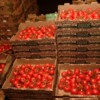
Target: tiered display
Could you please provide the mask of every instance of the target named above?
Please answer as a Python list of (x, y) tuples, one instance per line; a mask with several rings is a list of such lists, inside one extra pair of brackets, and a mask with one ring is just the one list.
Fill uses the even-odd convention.
[(22, 30), (20, 31), (15, 35), (17, 36), (13, 36), (11, 40), (12, 48), (14, 52), (14, 56), (17, 58), (38, 58), (51, 57), (55, 58), (56, 56), (56, 49), (55, 38), (54, 36), (56, 32), (56, 28), (54, 22), (50, 22), (52, 21), (48, 22), (39, 22), (35, 23), (27, 22), (23, 24), (20, 25), (19, 30)]
[(36, 0), (31, 0), (33, 1), (29, 0), (28, 1), (26, 0), (16, 0), (18, 1), (14, 0), (1, 0), (0, 3), (0, 34), (4, 35), (8, 35), (6, 36), (10, 37), (17, 32), (17, 30), (19, 23), (22, 23), (20, 22), (25, 21), (26, 17), (28, 13), (38, 13), (38, 8)]

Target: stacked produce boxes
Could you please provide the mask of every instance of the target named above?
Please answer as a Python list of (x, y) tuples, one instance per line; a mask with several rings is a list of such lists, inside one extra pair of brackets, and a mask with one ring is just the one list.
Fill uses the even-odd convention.
[[(91, 62), (93, 63), (97, 62), (95, 63), (100, 63), (100, 36), (99, 32), (100, 30), (99, 28), (74, 28), (69, 29), (67, 28), (63, 28), (63, 26), (62, 26), (58, 29), (57, 33), (57, 37), (58, 51), (58, 61), (64, 63), (62, 62), (78, 63), (91, 63)], [(99, 26), (100, 23), (96, 21), (94, 22)], [(83, 22), (84, 25), (86, 25), (90, 22)], [(71, 27), (66, 24), (64, 27)], [(79, 23), (78, 22), (74, 22), (77, 23), (79, 26)], [(92, 23), (91, 26), (92, 27)], [(77, 25), (75, 26), (77, 27)], [(94, 27), (96, 27), (95, 25)]]
[[(55, 38), (54, 36), (56, 32), (56, 28), (54, 22), (49, 21), (47, 22), (38, 22), (34, 23), (29, 21), (26, 22), (19, 25), (19, 30), (16, 35), (13, 36), (10, 41), (12, 46), (12, 49), (14, 53), (14, 56), (16, 59), (13, 64), (11, 71), (11, 72), (8, 78), (5, 82), (2, 88), (5, 94), (9, 100), (54, 100), (56, 83), (56, 60), (56, 49)], [(17, 81), (16, 79), (17, 77)]]
[[(84, 16), (84, 11), (89, 8), (92, 10), (95, 9), (99, 9), (100, 11), (100, 6), (99, 4), (93, 5), (95, 4), (85, 5), (84, 4), (75, 6), (76, 5), (72, 5), (66, 4), (68, 5), (59, 6), (58, 10), (59, 14), (58, 19), (59, 21), (56, 23), (57, 27), (57, 32), (56, 36), (57, 44), (57, 48), (58, 68), (58, 79), (56, 91), (56, 96), (60, 97), (56, 100), (71, 100), (69, 99), (76, 100), (99, 100), (100, 98), (100, 90), (99, 86), (100, 76), (99, 77), (100, 72), (100, 28), (100, 24), (99, 11), (96, 16), (96, 17), (89, 15), (87, 19), (85, 15)], [(85, 12), (85, 14), (90, 14), (91, 12), (90, 10), (89, 12)], [(77, 14), (77, 10), (79, 11)], [(99, 78), (97, 79), (98, 76)]]
[[(14, 56), (17, 58), (43, 58), (47, 57), (56, 58), (56, 47), (54, 34), (56, 33), (56, 30), (54, 22), (49, 21), (47, 22), (35, 22), (37, 23), (28, 22), (24, 23), (19, 26), (19, 31), (16, 35), (11, 38), (11, 40), (12, 48), (14, 52)], [(26, 33), (27, 34), (22, 33), (24, 34), (23, 36), (20, 34), (23, 32), (26, 31)], [(35, 31), (35, 36), (34, 34)], [(26, 39), (25, 36), (25, 35), (26, 35)], [(22, 37), (20, 37), (21, 35)], [(37, 28), (34, 28), (35, 27)], [(27, 37), (28, 36), (30, 37)]]
[[(92, 17), (96, 15), (94, 15), (88, 18), (90, 19), (85, 19), (86, 16), (90, 16), (91, 12), (93, 12), (92, 9), (92, 7), (94, 7), (94, 4), (90, 4), (92, 5), (80, 5), (76, 6), (74, 5), (70, 6), (66, 5), (62, 6), (59, 6), (59, 15), (58, 20), (62, 20), (56, 23), (58, 28), (57, 31), (56, 37), (57, 39), (58, 58), (58, 62), (62, 63), (66, 62), (67, 63), (100, 63), (100, 33), (99, 35), (100, 28), (99, 30), (100, 25), (99, 12), (95, 10), (97, 14), (98, 18)], [(91, 11), (87, 12), (87, 10), (90, 6), (91, 10)], [(100, 6), (98, 3), (97, 5), (97, 6), (100, 11), (99, 6)], [(86, 14), (84, 16), (84, 13), (88, 13)], [(82, 9), (83, 10), (80, 10), (78, 9)], [(66, 8), (67, 6), (68, 10)], [(96, 9), (98, 9), (97, 8), (93, 8)], [(86, 7), (86, 11), (85, 9)], [(78, 10), (78, 12), (76, 11)], [(81, 7), (83, 8), (80, 8)], [(67, 21), (64, 21), (65, 20)]]

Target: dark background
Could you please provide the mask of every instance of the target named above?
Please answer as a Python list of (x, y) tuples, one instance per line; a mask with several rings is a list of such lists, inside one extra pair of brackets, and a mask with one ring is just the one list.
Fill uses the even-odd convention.
[(58, 8), (58, 5), (66, 3), (72, 3), (72, 1), (70, 0), (37, 0), (39, 8), (40, 15), (41, 14), (52, 13), (57, 12)]
[[(59, 12), (57, 11), (58, 9), (58, 5), (66, 3), (68, 3), (72, 4), (72, 0), (37, 0), (39, 8), (40, 15), (41, 14), (45, 14), (50, 13)], [(100, 0), (98, 0), (96, 1), (100, 3)]]

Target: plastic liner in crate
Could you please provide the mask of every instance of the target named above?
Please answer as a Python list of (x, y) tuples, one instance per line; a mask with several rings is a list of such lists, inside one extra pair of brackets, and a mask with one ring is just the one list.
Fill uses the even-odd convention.
[(14, 53), (15, 58), (16, 57), (25, 58), (41, 58), (48, 57), (52, 57), (56, 58), (56, 51), (44, 51), (46, 52), (42, 51), (44, 52), (22, 52)]
[(56, 50), (56, 46), (54, 45), (40, 45), (38, 46), (12, 46), (13, 51), (16, 52), (28, 51), (33, 52), (45, 51), (49, 51), (52, 50), (50, 51)]
[(58, 59), (58, 63), (64, 63), (77, 64), (89, 64), (93, 63), (100, 64), (100, 58), (74, 58), (68, 57), (70, 58), (66, 57), (59, 57)]
[(58, 52), (58, 58), (64, 57), (69, 58), (87, 58), (85, 59), (90, 58), (99, 58), (100, 60), (100, 52), (90, 52), (92, 51), (86, 52), (69, 52), (63, 51), (65, 52), (60, 51), (62, 52)]
[(87, 29), (82, 29), (84, 28), (76, 29), (72, 29), (60, 28), (62, 29), (57, 29), (57, 35), (56, 33), (57, 37), (78, 37), (82, 38), (85, 37), (83, 38), (87, 37), (96, 36), (100, 36), (100, 32), (99, 34), (100, 29), (99, 28), (95, 28), (89, 29), (91, 28)]
[(62, 76), (61, 75), (62, 72), (66, 70), (69, 70), (74, 71), (75, 68), (79, 68), (81, 70), (92, 70), (96, 68), (100, 68), (100, 64), (58, 64), (58, 78), (56, 88), (56, 96), (59, 97), (57, 100), (100, 100), (100, 95), (73, 95), (67, 92), (63, 92), (65, 91), (63, 90), (58, 89), (58, 84)]
[[(44, 58), (46, 59), (16, 59), (14, 63), (13, 64), (10, 75), (9, 76), (6, 80), (2, 87), (3, 90), (5, 94), (8, 98), (23, 98), (25, 99), (26, 97), (26, 100), (29, 99), (35, 99), (33, 98), (37, 99), (42, 98), (46, 98), (53, 97), (55, 94), (55, 87), (56, 83), (55, 85), (56, 81), (56, 59)], [(31, 65), (39, 64), (43, 65), (47, 63), (52, 64), (54, 64), (55, 68), (55, 73), (52, 85), (52, 88), (50, 89), (39, 89), (41, 90), (33, 89), (28, 89), (30, 88), (26, 89), (18, 88), (19, 89), (12, 87), (12, 86), (10, 82), (10, 78), (12, 77), (12, 73), (14, 72), (15, 65), (16, 66), (24, 64), (33, 64)]]
[(65, 52), (69, 51), (82, 52), (95, 51), (96, 51), (100, 52), (100, 44), (95, 44), (97, 45), (92, 44), (86, 45), (69, 45), (63, 44), (65, 45), (58, 45), (57, 50), (58, 48), (58, 52), (61, 51), (67, 51)]
[[(0, 74), (0, 86), (2, 86), (4, 81), (5, 81), (8, 73), (14, 60), (9, 54), (4, 60), (3, 59), (1, 63), (0, 61), (0, 64), (4, 64), (4, 68), (3, 73)], [(5, 61), (5, 59), (6, 59), (6, 60)]]
[(84, 44), (82, 45), (93, 44), (100, 44), (100, 36), (96, 36), (98, 37), (88, 37), (82, 38), (74, 37), (76, 38), (72, 37), (61, 37), (57, 38), (57, 44), (75, 44), (80, 45)]
[(91, 21), (57, 21), (56, 24), (57, 28), (60, 28), (58, 29), (63, 28), (99, 28), (100, 26), (100, 20), (95, 20)]

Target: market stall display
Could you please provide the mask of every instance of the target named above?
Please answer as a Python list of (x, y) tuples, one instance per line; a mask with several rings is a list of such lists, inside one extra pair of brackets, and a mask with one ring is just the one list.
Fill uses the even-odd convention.
[[(4, 93), (8, 100), (100, 100), (100, 4), (97, 3), (87, 4), (74, 5), (66, 4), (58, 6), (58, 15), (56, 19), (51, 21), (51, 15), (46, 15), (47, 21), (39, 21), (37, 20), (39, 16), (29, 14), (28, 20), (23, 23), (20, 23), (18, 30), (10, 39), (10, 46), (8, 45), (9, 39), (0, 34), (0, 44), (5, 44), (0, 49), (0, 84)], [(6, 52), (9, 48), (13, 51), (9, 58)], [(11, 55), (14, 57), (12, 59)]]

